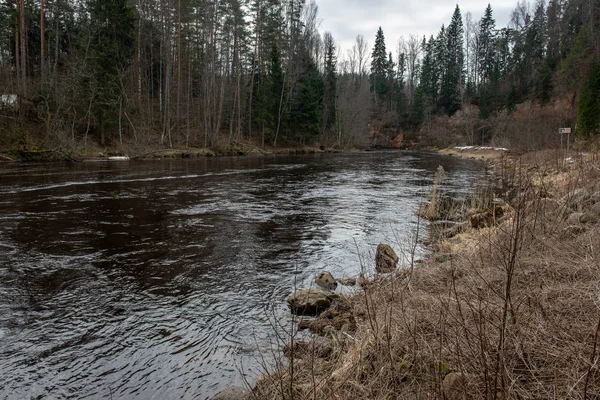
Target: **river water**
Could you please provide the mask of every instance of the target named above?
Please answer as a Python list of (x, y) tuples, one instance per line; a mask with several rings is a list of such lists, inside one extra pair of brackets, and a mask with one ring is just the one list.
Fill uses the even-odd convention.
[(275, 341), (274, 326), (289, 317), (284, 300), (295, 286), (308, 287), (316, 272), (325, 269), (339, 277), (358, 275), (360, 262), (368, 269), (374, 268), (371, 261), (376, 244), (387, 241), (397, 249), (408, 248), (417, 228), (414, 210), (430, 190), (436, 168), (441, 164), (447, 172), (446, 184), (451, 192), (464, 193), (482, 175), (481, 163), (430, 154), (403, 152), (372, 152), (357, 154), (272, 157), (209, 158), (188, 160), (109, 162), (86, 162), (74, 164), (0, 164), (0, 399), (205, 399), (231, 385), (243, 385), (241, 370), (251, 383), (269, 362)]

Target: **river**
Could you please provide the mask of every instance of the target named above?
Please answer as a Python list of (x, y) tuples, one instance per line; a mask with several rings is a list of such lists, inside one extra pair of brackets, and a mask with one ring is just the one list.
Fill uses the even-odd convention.
[(398, 251), (409, 246), (418, 225), (414, 210), (430, 190), (437, 165), (445, 166), (447, 189), (460, 195), (473, 185), (482, 172), (482, 163), (424, 153), (400, 152), (372, 152), (355, 154), (261, 157), (209, 158), (182, 160), (32, 164), (0, 163), (0, 399), (206, 399), (228, 386), (243, 385), (242, 372), (252, 384), (277, 348), (273, 324), (286, 323), (289, 313), (284, 302), (295, 286), (308, 287), (317, 271), (328, 270), (338, 277), (358, 275), (361, 263), (372, 271), (371, 259), (378, 242), (390, 243)]

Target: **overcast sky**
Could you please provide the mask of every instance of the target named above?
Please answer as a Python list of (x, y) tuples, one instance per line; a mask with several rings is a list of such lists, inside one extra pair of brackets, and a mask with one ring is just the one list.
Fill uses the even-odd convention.
[[(369, 45), (369, 53), (371, 52), (378, 27), (382, 27), (384, 33), (387, 50), (395, 52), (398, 41), (402, 35), (407, 38), (410, 34), (425, 35), (436, 35), (442, 25), (448, 26), (457, 3), (445, 0), (315, 0), (318, 7), (318, 16), (321, 21), (320, 32), (330, 31), (334, 39), (345, 57), (347, 50), (351, 48), (357, 35), (362, 34)], [(462, 0), (458, 3), (464, 20), (466, 13), (470, 11), (475, 22), (480, 20), (489, 1), (491, 4), (497, 28), (507, 26), (512, 11), (516, 6), (517, 0)]]

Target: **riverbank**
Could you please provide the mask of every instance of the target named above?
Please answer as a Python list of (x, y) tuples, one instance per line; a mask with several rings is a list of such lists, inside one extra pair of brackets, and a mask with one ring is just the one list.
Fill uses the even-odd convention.
[(38, 150), (9, 150), (0, 152), (0, 161), (64, 161), (115, 160), (138, 159), (142, 160), (157, 159), (190, 158), (225, 156), (236, 156), (255, 155), (259, 156), (330, 153), (349, 152), (360, 151), (356, 148), (340, 149), (310, 146), (288, 147), (260, 147), (252, 145), (236, 145), (230, 147), (218, 149), (204, 148), (187, 148), (159, 149), (139, 148), (119, 149), (95, 148), (83, 150), (72, 150), (66, 151), (58, 149)]
[[(600, 327), (597, 284), (600, 278), (600, 157), (588, 154), (566, 162), (547, 152), (537, 152), (514, 158), (500, 158), (492, 164), (501, 199), (483, 198), (490, 191), (482, 190), (473, 196), (462, 220), (452, 222), (461, 229), (446, 230), (432, 242), (432, 255), (419, 264), (413, 262), (393, 274), (377, 275), (354, 294), (318, 318), (313, 341), (292, 354), (287, 367), (261, 378), (254, 389), (255, 398), (284, 399), (333, 398), (337, 399), (498, 398), (585, 398), (600, 393), (597, 344)], [(445, 219), (442, 212), (435, 219)]]

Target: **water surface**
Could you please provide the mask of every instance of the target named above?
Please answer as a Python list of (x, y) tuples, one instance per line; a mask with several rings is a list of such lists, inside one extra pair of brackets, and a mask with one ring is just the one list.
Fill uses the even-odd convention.
[(417, 226), (414, 210), (430, 188), (437, 165), (445, 166), (450, 191), (465, 192), (483, 171), (480, 163), (429, 154), (398, 152), (375, 152), (363, 154), (120, 162), (87, 162), (75, 164), (0, 164), (0, 358), (0, 399), (205, 399), (231, 385), (243, 385), (240, 370), (252, 381), (261, 373), (262, 356), (268, 362), (273, 336), (273, 319), (285, 321), (288, 315), (284, 300), (295, 285), (308, 287), (316, 272), (325, 269), (337, 276), (357, 275), (361, 259), (367, 268), (372, 268), (371, 257), (377, 243), (384, 241), (399, 249), (409, 242)]

